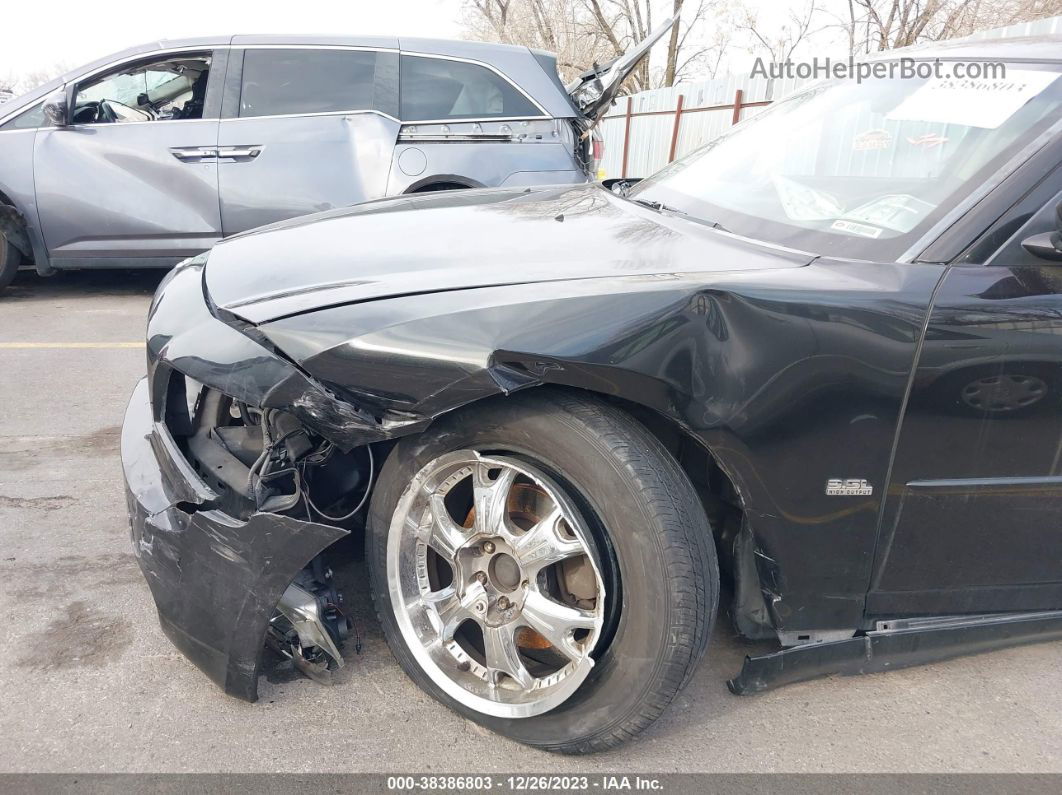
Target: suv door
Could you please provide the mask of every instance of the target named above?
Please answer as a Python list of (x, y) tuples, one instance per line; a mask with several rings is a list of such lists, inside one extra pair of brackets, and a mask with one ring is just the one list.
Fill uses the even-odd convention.
[(226, 235), (288, 218), (349, 205), (385, 195), (388, 170), (399, 127), (397, 116), (398, 54), (394, 51), (350, 47), (262, 46), (233, 51), (229, 85), (218, 141), (219, 171), (222, 223)]
[(217, 196), (217, 167), (214, 156), (227, 51), (196, 50), (142, 57), (80, 80), (68, 93), (73, 98), (67, 127), (40, 129), (34, 143), (34, 176), (40, 223), (53, 265), (60, 267), (88, 267), (112, 264), (167, 265), (211, 247), (222, 235)]
[[(937, 289), (898, 443), (867, 611), (876, 615), (971, 613), (1062, 608), (1062, 263), (1038, 258), (1023, 249), (1022, 240), (1055, 229), (1057, 205), (1062, 201), (1062, 167), (1056, 167), (998, 221), (956, 267), (951, 267)], [(1056, 164), (1061, 141), (1051, 155)]]

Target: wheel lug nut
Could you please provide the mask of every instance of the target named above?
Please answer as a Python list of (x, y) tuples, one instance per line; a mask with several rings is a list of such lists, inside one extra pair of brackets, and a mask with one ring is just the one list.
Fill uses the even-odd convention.
[(497, 604), (499, 609), (504, 610), (508, 609), (511, 605), (510, 601), (506, 597), (502, 596), (498, 600)]
[(485, 584), (487, 580), (487, 576), (485, 572), (481, 571), (477, 571), (472, 578), (481, 584)]
[(491, 554), (495, 551), (495, 547), (494, 543), (490, 541), (487, 541), (482, 544), (482, 550), (487, 554)]

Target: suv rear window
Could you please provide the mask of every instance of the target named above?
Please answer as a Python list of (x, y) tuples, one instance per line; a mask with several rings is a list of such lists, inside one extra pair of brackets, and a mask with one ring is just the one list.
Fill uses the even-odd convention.
[(248, 49), (244, 56), (240, 117), (321, 113), (372, 109), (377, 53), (372, 51), (312, 49)]
[(510, 83), (489, 69), (472, 63), (416, 56), (402, 56), (400, 77), (401, 115), (404, 121), (506, 117), (538, 117), (543, 113)]

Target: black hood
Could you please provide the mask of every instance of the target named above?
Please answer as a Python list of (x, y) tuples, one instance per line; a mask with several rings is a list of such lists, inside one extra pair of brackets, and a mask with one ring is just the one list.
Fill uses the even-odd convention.
[(592, 184), (538, 189), (492, 189), (442, 193), (388, 199), (277, 224), (222, 242), (211, 252), (206, 269), (207, 288), (216, 306), (255, 324), (330, 306), (404, 295), (510, 284), (649, 274), (793, 267), (808, 264), (810, 255), (763, 246), (722, 233), (696, 221), (656, 212)]

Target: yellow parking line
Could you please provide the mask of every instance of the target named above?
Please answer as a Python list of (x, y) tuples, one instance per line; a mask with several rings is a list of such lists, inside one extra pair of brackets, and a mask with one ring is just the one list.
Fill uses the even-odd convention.
[(125, 349), (133, 349), (145, 347), (145, 342), (0, 342), (0, 349)]

